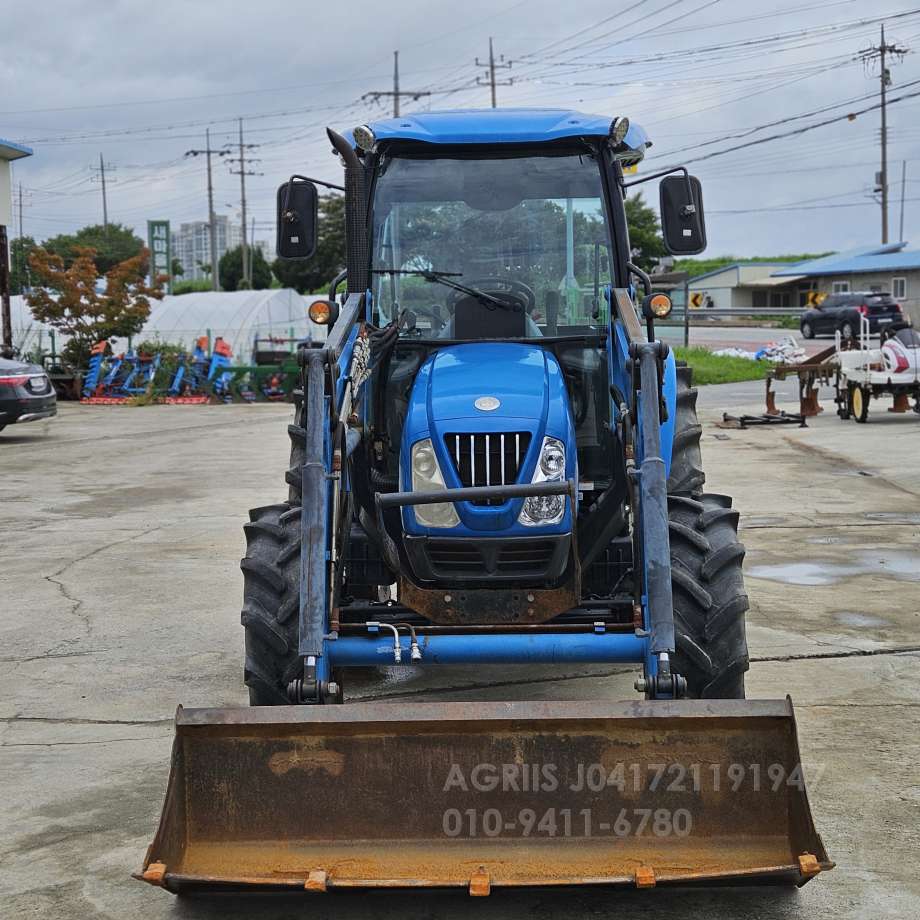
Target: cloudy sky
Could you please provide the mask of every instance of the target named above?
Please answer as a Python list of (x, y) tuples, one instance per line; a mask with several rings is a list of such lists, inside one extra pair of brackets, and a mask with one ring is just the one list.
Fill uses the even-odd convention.
[[(501, 70), (500, 105), (553, 106), (628, 117), (646, 127), (655, 145), (641, 171), (687, 161), (704, 182), (710, 254), (762, 255), (847, 248), (878, 242), (880, 217), (872, 192), (879, 155), (879, 111), (844, 117), (878, 103), (878, 67), (860, 59), (860, 50), (877, 43), (882, 18), (889, 43), (920, 49), (920, 2), (837, 0), (469, 0), (463, 2), (357, 1), (336, 3), (252, 0), (48, 0), (44, 4), (6, 3), (0, 40), (0, 137), (28, 143), (36, 155), (15, 167), (14, 182), (24, 185), (24, 232), (40, 239), (102, 219), (101, 192), (91, 167), (103, 156), (109, 169), (109, 218), (144, 230), (147, 218), (168, 218), (174, 223), (207, 218), (204, 161), (185, 152), (203, 146), (207, 127), (215, 147), (237, 142), (237, 117), (243, 116), (247, 143), (258, 144), (247, 190), (258, 239), (271, 239), (274, 187), (293, 171), (333, 180), (341, 174), (324, 138), (324, 125), (346, 128), (389, 113), (390, 101), (361, 100), (363, 93), (392, 87), (393, 49), (399, 49), (402, 88), (432, 94), (403, 102), (403, 110), (489, 106), (489, 87), (477, 85), (490, 36), (511, 67)], [(891, 65), (890, 99), (913, 94), (888, 108), (892, 239), (898, 235), (902, 161), (906, 161), (905, 237), (920, 246), (920, 61), (913, 51)], [(215, 162), (217, 212), (233, 216), (239, 213), (240, 185), (225, 162)], [(786, 136), (727, 153), (727, 149), (779, 134)], [(832, 124), (795, 134), (790, 132), (833, 119)]]

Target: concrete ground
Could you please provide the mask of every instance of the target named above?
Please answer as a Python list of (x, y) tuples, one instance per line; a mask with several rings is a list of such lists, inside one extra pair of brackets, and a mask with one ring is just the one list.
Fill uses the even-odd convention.
[[(29, 918), (132, 918), (467, 917), (761, 918), (912, 918), (920, 914), (920, 549), (919, 418), (873, 411), (868, 426), (837, 420), (830, 409), (804, 429), (787, 427), (728, 432), (712, 425), (724, 410), (760, 410), (761, 383), (706, 388), (700, 398), (709, 489), (733, 494), (741, 510), (751, 611), (749, 697), (794, 696), (815, 821), (838, 868), (797, 891), (746, 889), (500, 893), (473, 904), (462, 894), (329, 895), (327, 899), (229, 897), (183, 901), (130, 879), (154, 830), (165, 784), (175, 705), (242, 706), (239, 556), (246, 510), (282, 496), (288, 410), (284, 405), (126, 408), (62, 406), (58, 418), (0, 434), (0, 769), (0, 916)], [(634, 698), (632, 672), (569, 667), (526, 677), (482, 668), (433, 676), (392, 674), (353, 689), (360, 696), (439, 699)]]

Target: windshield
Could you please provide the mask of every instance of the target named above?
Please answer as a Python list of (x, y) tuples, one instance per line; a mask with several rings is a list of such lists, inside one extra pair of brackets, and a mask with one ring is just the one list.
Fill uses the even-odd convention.
[(382, 162), (374, 195), (374, 226), (373, 291), (380, 322), (387, 322), (402, 310), (411, 311), (400, 335), (471, 339), (586, 334), (606, 327), (608, 307), (604, 288), (610, 284), (610, 259), (600, 172), (595, 158), (585, 154), (477, 159), (395, 156)]

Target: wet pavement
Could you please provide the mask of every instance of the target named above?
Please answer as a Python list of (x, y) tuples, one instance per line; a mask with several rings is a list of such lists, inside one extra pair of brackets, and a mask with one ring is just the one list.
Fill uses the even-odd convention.
[[(0, 434), (0, 789), (0, 915), (36, 918), (122, 918), (467, 917), (472, 912), (485, 917), (794, 918), (910, 918), (920, 913), (920, 683), (919, 478), (920, 418), (875, 413), (867, 426), (838, 420), (830, 409), (806, 427), (723, 431), (713, 426), (723, 411), (757, 410), (763, 384), (708, 387), (700, 398), (709, 489), (734, 495), (748, 552), (750, 697), (793, 696), (816, 823), (838, 868), (799, 890), (505, 892), (472, 904), (462, 894), (327, 895), (305, 903), (301, 897), (178, 899), (128, 878), (140, 863), (161, 806), (176, 704), (243, 706), (239, 561), (246, 510), (282, 497), (288, 409), (282, 406), (108, 408), (62, 405), (59, 418)], [(565, 666), (521, 673), (510, 667), (387, 671), (349, 684), (350, 698), (402, 700), (561, 699), (633, 699), (631, 668)]]

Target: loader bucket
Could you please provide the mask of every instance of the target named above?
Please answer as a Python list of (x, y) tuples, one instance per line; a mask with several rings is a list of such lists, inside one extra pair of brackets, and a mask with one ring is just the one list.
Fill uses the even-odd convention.
[(166, 800), (156, 836), (137, 877), (175, 892), (184, 887), (269, 887), (316, 891), (371, 887), (459, 887), (476, 896), (503, 886), (628, 885), (777, 882), (801, 884), (832, 865), (814, 827), (802, 781), (792, 704), (788, 701), (527, 702), (422, 704), (385, 703), (227, 710), (179, 710)]

